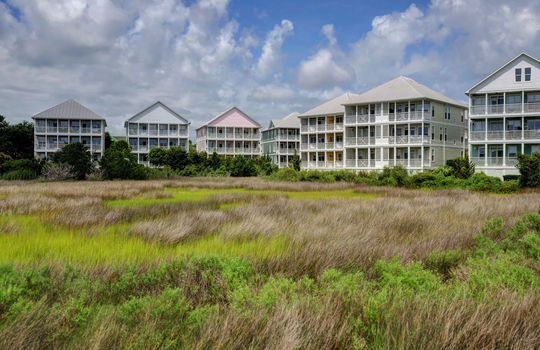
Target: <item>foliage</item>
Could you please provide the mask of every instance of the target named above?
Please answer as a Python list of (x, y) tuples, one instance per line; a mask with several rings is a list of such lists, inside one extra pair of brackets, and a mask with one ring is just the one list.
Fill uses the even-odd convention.
[(177, 146), (176, 147), (172, 147), (167, 151), (166, 164), (174, 170), (179, 171), (184, 169), (188, 163), (188, 155), (186, 151), (183, 147)]
[(294, 155), (289, 162), (290, 165), (294, 170), (299, 171), (301, 167), (301, 160), (298, 154), (296, 148), (294, 151)]
[(14, 159), (20, 159), (22, 158), (29, 159), (33, 158), (34, 152), (34, 128), (33, 124), (26, 121), (17, 124), (11, 125), (6, 121), (4, 117), (0, 115), (0, 152), (8, 155)]
[(393, 185), (401, 187), (407, 185), (409, 182), (409, 177), (407, 169), (402, 166), (396, 166), (392, 167), (384, 167), (383, 170), (379, 176), (379, 180), (382, 184), (389, 185)]
[(167, 150), (162, 148), (152, 148), (148, 154), (148, 161), (152, 164), (159, 167), (163, 166), (167, 164), (167, 160), (168, 154)]
[(520, 175), (514, 174), (505, 174), (507, 175), (503, 175), (503, 181), (510, 181), (517, 180), (519, 183), (520, 177)]
[(229, 165), (229, 169), (231, 176), (236, 177), (242, 177), (257, 176), (257, 170), (254, 164), (254, 162), (248, 159), (241, 155), (234, 157)]
[(92, 156), (87, 147), (80, 142), (68, 144), (52, 154), (52, 162), (59, 164), (67, 164), (72, 168), (71, 171), (75, 175), (75, 179), (82, 180), (91, 172), (93, 165)]
[(519, 163), (516, 165), (521, 175), (519, 181), (521, 187), (525, 187), (540, 188), (540, 152), (537, 152), (532, 155), (522, 154), (518, 154), (517, 158)]
[(43, 166), (43, 162), (39, 161), (35, 159), (15, 159), (13, 160), (8, 160), (0, 164), (0, 170), (1, 178), (5, 180), (27, 180), (34, 179), (40, 176)]
[(272, 163), (271, 159), (267, 156), (263, 156), (253, 160), (257, 173), (260, 176), (267, 176), (271, 174), (276, 171), (278, 167)]
[(43, 167), (42, 174), (45, 179), (50, 180), (58, 181), (62, 180), (75, 179), (77, 175), (71, 165), (64, 163), (58, 163), (52, 162), (47, 164)]
[(468, 154), (465, 154), (465, 157), (458, 157), (453, 159), (447, 160), (446, 165), (452, 169), (450, 175), (460, 179), (467, 179), (471, 177), (475, 172), (475, 167), (474, 163), (469, 160)]
[(109, 149), (105, 150), (104, 154), (99, 162), (102, 169), (104, 178), (109, 179), (145, 179), (147, 176), (143, 165), (137, 163), (137, 156), (131, 152), (131, 148), (127, 142), (123, 140), (112, 142)]
[(109, 132), (105, 132), (104, 143), (104, 148), (107, 149), (110, 147), (113, 141), (113, 139), (110, 134)]

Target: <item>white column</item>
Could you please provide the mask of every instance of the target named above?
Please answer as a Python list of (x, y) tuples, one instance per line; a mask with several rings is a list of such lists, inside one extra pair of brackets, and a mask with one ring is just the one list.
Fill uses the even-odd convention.
[(503, 112), (505, 115), (506, 111), (506, 92), (503, 92)]
[(503, 166), (506, 166), (506, 143), (503, 143)]
[(488, 150), (488, 144), (485, 144), (485, 166), (487, 166), (489, 153)]
[(422, 108), (421, 106), (422, 110), (421, 112), (422, 114), (422, 120), (424, 120), (425, 113), (424, 110), (425, 110), (424, 105), (425, 101), (426, 100), (422, 99)]
[(522, 124), (521, 128), (522, 128), (521, 138), (523, 141), (524, 137), (524, 131), (525, 127), (524, 122), (524, 118), (522, 115), (522, 121), (521, 126)]
[(407, 160), (407, 169), (410, 169), (410, 158), (411, 160), (410, 146), (408, 146), (407, 149), (408, 150), (407, 157), (408, 155)]
[(524, 96), (524, 91), (522, 91), (522, 97), (521, 101), (522, 109), (522, 113), (524, 113), (524, 102), (525, 104), (524, 100), (525, 94)]
[(487, 114), (488, 108), (488, 95), (486, 92), (485, 97), (485, 114)]
[(507, 117), (503, 116), (503, 140), (506, 140), (506, 118)]
[(410, 99), (408, 102), (408, 120), (410, 120), (410, 111), (411, 113), (410, 108)]

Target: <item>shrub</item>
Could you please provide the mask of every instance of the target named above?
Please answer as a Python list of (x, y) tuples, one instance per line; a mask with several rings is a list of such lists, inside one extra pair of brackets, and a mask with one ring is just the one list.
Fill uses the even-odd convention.
[(297, 153), (296, 149), (294, 152), (294, 155), (289, 162), (290, 166), (295, 170), (299, 171), (301, 166), (301, 160)]
[(517, 158), (519, 163), (516, 165), (521, 175), (519, 181), (520, 187), (531, 187), (536, 188), (540, 187), (540, 152), (537, 152), (532, 155), (522, 154), (518, 154)]
[(163, 166), (167, 164), (167, 150), (162, 148), (155, 148), (151, 149), (148, 155), (148, 161), (152, 164), (159, 167)]
[(254, 164), (257, 171), (258, 175), (262, 176), (266, 176), (271, 174), (277, 170), (277, 166), (273, 165), (273, 164), (270, 158), (266, 156), (263, 156), (259, 158), (254, 160)]
[(467, 189), (475, 191), (484, 191), (491, 192), (508, 193), (513, 192), (519, 189), (516, 181), (510, 181), (503, 183), (500, 178), (496, 177), (489, 176), (483, 173), (476, 173), (465, 182), (464, 187)]
[(3, 180), (29, 180), (36, 179), (38, 176), (33, 170), (29, 169), (17, 169), (19, 170), (15, 170), (9, 171), (3, 174), (0, 178)]
[(382, 184), (392, 186), (396, 186), (396, 185), (401, 187), (406, 185), (410, 182), (408, 171), (402, 166), (395, 166), (393, 167), (384, 167), (384, 168), (379, 177)]
[(257, 171), (253, 163), (250, 159), (245, 158), (245, 157), (241, 155), (239, 156), (235, 156), (232, 160), (229, 166), (229, 170), (232, 177), (248, 177), (257, 175)]
[(519, 181), (520, 179), (520, 175), (512, 174), (506, 174), (508, 175), (503, 175), (503, 181), (508, 181), (517, 180)]
[(52, 158), (52, 162), (57, 163), (66, 164), (72, 167), (71, 171), (75, 176), (76, 179), (81, 180), (85, 178), (87, 174), (89, 174), (92, 168), (92, 156), (90, 152), (86, 146), (79, 142), (75, 142), (77, 143), (68, 144), (64, 146), (59, 150), (53, 154)]
[(113, 142), (109, 148), (105, 152), (100, 161), (101, 168), (103, 169), (103, 176), (107, 179), (146, 179), (147, 177), (144, 166), (137, 163), (136, 155), (131, 152), (131, 148), (127, 142), (123, 140)]
[(449, 160), (445, 163), (451, 168), (451, 175), (457, 178), (462, 179), (467, 179), (472, 176), (475, 172), (475, 165), (469, 159), (468, 155), (466, 153), (464, 157), (459, 157)]
[(145, 167), (145, 171), (148, 179), (159, 179), (170, 178), (174, 177), (178, 175), (179, 174), (170, 168), (171, 167), (166, 166), (164, 167), (159, 169), (155, 168)]
[(63, 163), (49, 163), (43, 167), (42, 175), (49, 180), (62, 180), (73, 179), (77, 177), (77, 175), (74, 171), (73, 167), (71, 165)]
[(186, 151), (183, 147), (178, 146), (176, 147), (171, 147), (167, 152), (166, 165), (170, 166), (174, 170), (180, 171), (184, 169), (188, 163), (188, 155)]
[(301, 174), (293, 168), (291, 167), (288, 167), (280, 169), (271, 175), (270, 174), (270, 179), (274, 180), (283, 181), (288, 181), (293, 182), (300, 181), (301, 177)]
[(432, 187), (437, 186), (437, 177), (434, 173), (430, 172), (419, 172), (421, 173), (414, 174), (410, 179), (410, 185), (413, 187)]
[(42, 162), (34, 159), (17, 159), (15, 160), (8, 160), (3, 163), (0, 167), (0, 172), (3, 173), (2, 179), (9, 180), (26, 180), (38, 178), (41, 173), (42, 167)]

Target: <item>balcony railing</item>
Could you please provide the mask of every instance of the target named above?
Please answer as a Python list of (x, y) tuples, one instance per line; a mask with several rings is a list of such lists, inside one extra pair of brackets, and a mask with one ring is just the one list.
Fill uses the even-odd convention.
[(140, 152), (144, 152), (148, 151), (148, 145), (139, 145), (138, 149)]
[(510, 167), (514, 167), (517, 163), (517, 158), (513, 157), (507, 157), (506, 160), (502, 157), (474, 157), (470, 159), (474, 164), (480, 167), (484, 167), (488, 166), (497, 167), (505, 166)]
[(158, 130), (149, 130), (149, 135), (152, 136), (158, 136)]
[(91, 128), (89, 127), (82, 127), (81, 129), (81, 133), (89, 133), (91, 132)]
[(47, 132), (52, 133), (56, 133), (58, 129), (57, 127), (47, 127)]
[(532, 130), (524, 130), (524, 139), (539, 139), (540, 141), (540, 129), (536, 129)]
[(534, 102), (532, 103), (516, 103), (508, 104), (488, 105), (486, 110), (486, 105), (471, 106), (470, 110), (472, 115), (496, 114), (500, 114), (507, 113), (505, 114), (526, 113), (536, 113), (540, 112), (540, 102)]
[(471, 141), (485, 140), (486, 134), (486, 132), (484, 131), (472, 131), (469, 136)]
[(40, 150), (46, 149), (46, 144), (47, 146), (46, 142), (38, 142), (37, 145), (37, 149)]
[(39, 133), (45, 133), (46, 131), (46, 127), (36, 127), (36, 132)]
[(101, 132), (101, 128), (92, 128), (92, 133), (95, 134), (100, 134)]
[(525, 103), (524, 110), (525, 113), (536, 113), (540, 112), (540, 102), (535, 102), (537, 103)]
[(522, 104), (520, 103), (517, 103), (513, 104), (506, 104), (505, 109), (506, 113), (521, 113), (522, 111)]
[(502, 140), (504, 137), (504, 131), (488, 131), (487, 134), (487, 139), (490, 140)]
[(509, 130), (507, 131), (506, 132), (506, 139), (511, 140), (518, 140), (522, 139), (522, 134), (523, 134), (521, 130)]

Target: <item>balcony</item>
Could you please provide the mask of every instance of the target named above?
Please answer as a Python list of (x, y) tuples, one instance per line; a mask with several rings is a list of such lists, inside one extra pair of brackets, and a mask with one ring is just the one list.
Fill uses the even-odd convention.
[(540, 111), (540, 103), (538, 102), (534, 103), (525, 103), (524, 108), (524, 112), (527, 113), (539, 113)]
[(524, 130), (523, 133), (523, 138), (527, 140), (532, 139), (536, 139), (540, 140), (540, 129), (536, 129), (534, 130)]
[(486, 132), (484, 131), (473, 131), (472, 133), (471, 131), (469, 137), (470, 141), (476, 141), (485, 140), (486, 136)]
[(92, 133), (95, 134), (100, 134), (101, 132), (101, 128), (92, 128)]
[(46, 128), (44, 127), (36, 127), (36, 133), (44, 133), (46, 132)]
[(68, 133), (68, 127), (59, 127), (58, 130), (59, 133)]
[(500, 167), (504, 166), (509, 167), (514, 167), (517, 163), (517, 158), (513, 157), (507, 157), (506, 160), (502, 157), (474, 157), (470, 159), (474, 164), (480, 167)]
[(306, 125), (302, 125), (301, 127), (301, 131), (303, 132), (307, 132), (308, 130), (308, 126)]
[(138, 150), (140, 152), (146, 152), (150, 149), (148, 149), (148, 145), (139, 145)]
[(91, 132), (91, 128), (89, 127), (82, 127), (81, 129), (81, 133), (85, 134), (89, 134)]
[(137, 152), (138, 150), (138, 145), (134, 144), (130, 144), (130, 148), (131, 147), (133, 152)]
[(472, 115), (480, 115), (503, 114), (509, 114), (532, 113), (540, 113), (540, 103), (535, 102), (533, 103), (518, 103), (508, 104), (486, 105), (472, 106), (470, 109)]
[(150, 136), (158, 136), (158, 130), (150, 130), (149, 133)]
[(46, 142), (38, 142), (37, 145), (37, 149), (40, 150), (45, 150), (47, 146)]
[(56, 127), (47, 127), (47, 132), (50, 133), (56, 133), (58, 130), (58, 128)]
[(71, 133), (79, 133), (80, 131), (80, 127), (71, 127), (70, 130)]
[(522, 138), (522, 134), (523, 134), (521, 130), (509, 130), (507, 131), (506, 132), (506, 139), (509, 140), (521, 140)]

